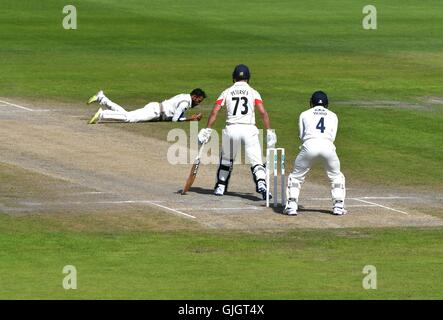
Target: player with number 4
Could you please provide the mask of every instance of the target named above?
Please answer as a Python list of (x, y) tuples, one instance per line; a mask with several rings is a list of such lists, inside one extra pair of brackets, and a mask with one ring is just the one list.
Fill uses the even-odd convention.
[(310, 100), (310, 108), (302, 113), (299, 118), (299, 126), (300, 138), (302, 142), (299, 153), (295, 160), (293, 172), (288, 176), (287, 193), (287, 201), (284, 213), (291, 215), (297, 215), (299, 193), (306, 176), (311, 167), (312, 163), (316, 160), (320, 160), (326, 171), (331, 184), (331, 192), (333, 203), (333, 209), (332, 213), (335, 215), (342, 215), (346, 213), (344, 203), (346, 191), (345, 186), (345, 178), (340, 169), (340, 163), (334, 143), (336, 137), (338, 125), (338, 119), (335, 113), (328, 109), (328, 97), (323, 91), (316, 91), (312, 96)]
[(255, 124), (255, 110), (257, 110), (262, 119), (265, 129), (267, 129), (267, 147), (273, 147), (277, 141), (276, 133), (271, 129), (269, 117), (264, 107), (262, 99), (259, 93), (249, 85), (250, 76), (250, 72), (247, 66), (241, 64), (236, 66), (233, 72), (232, 77), (234, 84), (223, 92), (217, 100), (209, 117), (207, 127), (200, 131), (198, 137), (200, 143), (206, 143), (211, 135), (212, 127), (216, 120), (218, 112), (224, 107), (226, 107), (226, 126), (222, 133), (222, 150), (219, 167), (217, 173), (214, 194), (220, 196), (224, 195), (227, 189), (236, 156), (241, 142), (245, 144), (245, 154), (251, 165), (251, 170), (254, 181), (256, 185), (256, 191), (261, 194), (264, 201), (266, 198), (266, 173), (262, 157), (262, 151), (259, 139), (259, 131)]

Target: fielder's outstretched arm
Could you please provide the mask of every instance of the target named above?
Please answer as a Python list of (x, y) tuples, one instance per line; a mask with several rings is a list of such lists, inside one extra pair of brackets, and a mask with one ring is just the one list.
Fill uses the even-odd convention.
[(202, 113), (196, 113), (198, 114), (194, 114), (188, 117), (185, 117), (181, 118), (181, 121), (200, 121), (200, 120), (202, 117)]

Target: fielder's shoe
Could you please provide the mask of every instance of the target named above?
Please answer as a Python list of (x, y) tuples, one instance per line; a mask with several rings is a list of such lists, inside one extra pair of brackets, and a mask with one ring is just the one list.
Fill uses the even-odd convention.
[(289, 215), (296, 215), (298, 214), (297, 209), (298, 211), (298, 206), (297, 201), (289, 199), (283, 212), (283, 213)]
[(214, 192), (215, 195), (219, 196), (223, 196), (225, 191), (226, 186), (221, 184), (218, 184), (215, 189)]
[(96, 102), (100, 103), (101, 100), (104, 96), (104, 94), (102, 90), (100, 90), (100, 91), (91, 97), (89, 99), (87, 103), (88, 104), (92, 104), (90, 103)]
[(100, 119), (101, 113), (102, 115), (103, 110), (104, 109), (100, 108), (98, 110), (91, 119), (90, 118), (89, 124), (96, 124)]
[(343, 201), (335, 201), (332, 213), (335, 215), (344, 215), (348, 212), (347, 211), (344, 207), (344, 205)]

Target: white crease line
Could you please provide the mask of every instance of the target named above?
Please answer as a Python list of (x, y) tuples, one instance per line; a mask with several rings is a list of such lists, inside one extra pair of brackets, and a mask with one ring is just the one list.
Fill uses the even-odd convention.
[(149, 203), (151, 204), (162, 208), (179, 214), (186, 216), (190, 218), (196, 219), (196, 217), (185, 213), (178, 210), (161, 205), (156, 203), (150, 202)]
[[(115, 204), (138, 203), (144, 203), (148, 204), (155, 203), (163, 203), (168, 201), (150, 200), (106, 200), (103, 201), (91, 202), (87, 202), (89, 203), (108, 204)], [(97, 194), (108, 194), (110, 195), (114, 193), (106, 192), (97, 192)]]
[[(213, 198), (195, 198), (192, 200), (197, 200), (195, 199), (202, 200), (206, 200), (212, 203), (218, 203), (219, 199), (219, 197), (215, 198), (213, 195)], [(231, 199), (225, 198), (227, 199), (223, 199), (223, 203), (238, 202), (244, 203), (246, 201), (243, 199)], [(190, 201), (186, 201), (192, 199), (193, 198), (189, 198), (186, 200), (187, 199), (181, 200), (170, 200), (170, 202), (179, 203), (188, 202)], [(166, 202), (164, 201), (155, 201), (158, 202)]]
[[(352, 207), (356, 208), (363, 207), (376, 207), (379, 205), (371, 204), (363, 204), (351, 205), (347, 205), (346, 203), (345, 207), (347, 208)], [(313, 207), (311, 206), (303, 206), (303, 204), (300, 204), (300, 208), (307, 209), (309, 207)], [(329, 209), (329, 207), (328, 207), (323, 206), (318, 209)]]
[(230, 210), (262, 210), (265, 208), (259, 207), (240, 207), (232, 208), (222, 207), (220, 208), (180, 208), (180, 210), (191, 211), (213, 211)]
[(372, 202), (367, 201), (356, 198), (351, 198), (354, 200), (369, 204), (375, 205), (379, 207), (387, 209), (393, 211), (401, 213), (406, 215), (410, 215), (408, 213), (400, 210), (395, 209), (385, 206)]
[(361, 204), (359, 205), (345, 205), (346, 208), (353, 207), (375, 207), (378, 205), (372, 204)]
[(116, 201), (103, 201), (95, 202), (93, 203), (108, 204), (118, 204), (135, 203), (135, 204), (138, 203), (152, 204), (160, 201), (139, 200), (123, 200), (119, 201), (115, 200)]
[[(149, 200), (105, 200), (101, 201), (76, 201), (44, 202), (46, 203), (40, 202), (22, 202), (23, 204), (30, 205), (37, 205), (42, 206), (46, 204), (52, 205), (75, 204), (73, 205), (82, 204), (140, 204), (153, 204), (157, 205), (167, 201)], [(248, 210), (260, 210), (265, 208), (259, 207), (253, 207), (228, 207), (212, 208), (208, 208), (204, 209), (195, 207), (185, 208), (177, 208), (177, 210), (209, 210), (239, 210), (243, 209)]]
[(0, 100), (0, 103), (6, 104), (6, 105), (22, 109), (29, 111), (37, 111), (33, 109), (32, 109), (22, 106), (15, 104)]
[(383, 200), (396, 199), (418, 199), (418, 197), (409, 197), (395, 196), (379, 197), (375, 196), (371, 196), (369, 197), (364, 197), (350, 198), (353, 199), (379, 199)]
[[(391, 200), (390, 199), (394, 200), (395, 199), (420, 199), (417, 197), (410, 197), (392, 196), (387, 197), (377, 196), (371, 196), (369, 197), (360, 197), (346, 198), (349, 200), (369, 199)], [(309, 198), (306, 200), (317, 201), (331, 201), (331, 198)]]
[(124, 201), (108, 201), (96, 202), (99, 203), (105, 203), (103, 204), (110, 203), (120, 204), (127, 203), (144, 203), (154, 205), (159, 207), (176, 213), (195, 219), (196, 217), (185, 213), (181, 211), (156, 203), (158, 201), (139, 200), (128, 200)]
[[(184, 216), (195, 219), (196, 217), (185, 213), (181, 211), (165, 206), (158, 204), (153, 201), (135, 201), (129, 200), (127, 201), (107, 201), (91, 202), (71, 201), (60, 203), (63, 204), (112, 204), (116, 204), (137, 203), (143, 203), (152, 205), (157, 206)], [(45, 204), (41, 203), (32, 203), (28, 202), (30, 203), (23, 203), (26, 205), (34, 205), (41, 206)], [(60, 204), (58, 203), (51, 203), (54, 204)]]
[(73, 193), (75, 196), (75, 194), (78, 195), (93, 194), (105, 194), (109, 192), (92, 191), (89, 192), (83, 192)]

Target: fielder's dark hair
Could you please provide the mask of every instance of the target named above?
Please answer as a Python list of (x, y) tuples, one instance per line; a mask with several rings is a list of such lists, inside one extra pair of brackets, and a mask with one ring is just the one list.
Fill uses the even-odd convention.
[(193, 95), (201, 97), (206, 98), (206, 94), (202, 89), (198, 88), (195, 89), (191, 91), (193, 92), (190, 93), (191, 97)]

